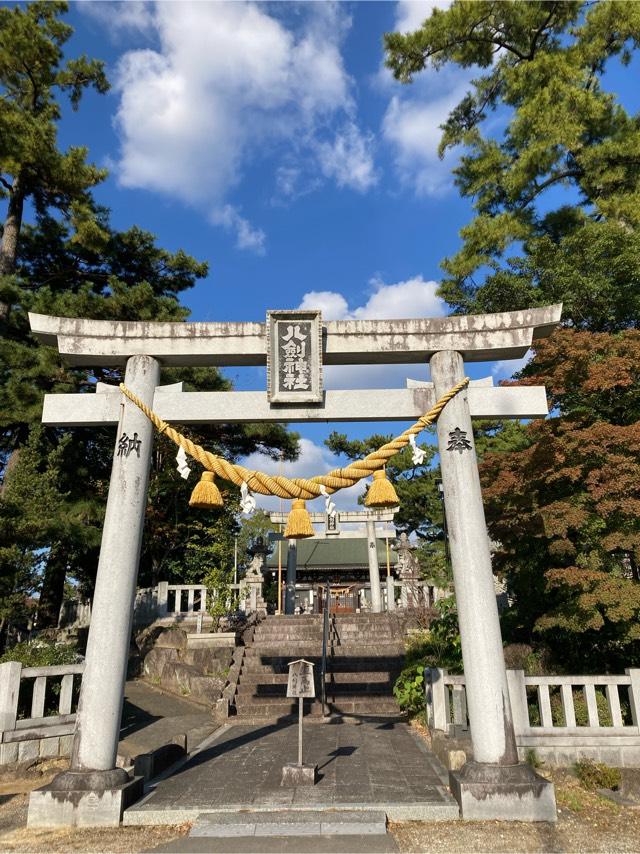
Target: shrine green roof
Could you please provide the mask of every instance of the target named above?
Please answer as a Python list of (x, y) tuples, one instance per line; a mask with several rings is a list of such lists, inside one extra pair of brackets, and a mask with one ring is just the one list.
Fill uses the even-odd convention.
[[(323, 539), (299, 539), (297, 546), (297, 565), (299, 569), (308, 568), (331, 568), (368, 567), (368, 543), (366, 538), (343, 538), (336, 537)], [(378, 564), (382, 567), (386, 566), (386, 545), (385, 540), (377, 539)], [(275, 543), (275, 548), (267, 560), (266, 564), (269, 569), (278, 568), (278, 549)], [(283, 540), (282, 555), (282, 565), (286, 567), (287, 551), (287, 542)], [(397, 553), (390, 547), (389, 556), (391, 566), (395, 566), (397, 559)]]

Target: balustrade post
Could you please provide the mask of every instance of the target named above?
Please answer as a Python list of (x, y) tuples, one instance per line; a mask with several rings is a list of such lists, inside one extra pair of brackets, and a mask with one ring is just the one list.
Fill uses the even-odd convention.
[(445, 683), (446, 670), (438, 668), (430, 668), (430, 673), (431, 695), (433, 714), (433, 728), (440, 731), (447, 732), (449, 724), (449, 713), (448, 692)]
[(169, 585), (168, 582), (159, 582), (157, 586), (157, 614), (160, 619), (168, 616), (168, 589)]
[(524, 669), (515, 669), (506, 671), (510, 699), (513, 718), (514, 731), (516, 736), (521, 735), (529, 726), (528, 707)]
[(625, 673), (630, 677), (630, 685), (629, 696), (633, 726), (640, 727), (640, 668), (626, 668)]
[(22, 666), (20, 662), (11, 661), (0, 664), (0, 733), (14, 730), (17, 717), (18, 704)]

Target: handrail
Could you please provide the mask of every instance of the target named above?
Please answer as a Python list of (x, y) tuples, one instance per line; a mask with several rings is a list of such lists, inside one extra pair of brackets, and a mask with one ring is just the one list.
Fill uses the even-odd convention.
[(330, 606), (330, 583), (326, 582), (325, 597), (323, 615), (323, 632), (322, 651), (321, 674), (321, 695), (322, 711), (323, 717), (327, 717), (326, 704), (326, 683), (327, 661), (327, 652), (329, 628)]

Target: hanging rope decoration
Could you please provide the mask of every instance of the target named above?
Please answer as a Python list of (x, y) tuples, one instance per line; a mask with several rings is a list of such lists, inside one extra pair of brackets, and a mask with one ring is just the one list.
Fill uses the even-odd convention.
[(250, 470), (239, 464), (234, 464), (194, 443), (169, 425), (122, 383), (119, 387), (123, 394), (145, 414), (160, 433), (166, 436), (203, 466), (205, 470), (190, 499), (190, 506), (201, 508), (222, 506), (223, 500), (215, 481), (216, 476), (257, 493), (287, 499), (294, 499), (284, 534), (285, 538), (301, 538), (313, 536), (314, 532), (305, 501), (330, 494), (355, 484), (360, 480), (373, 474), (373, 481), (364, 500), (367, 507), (394, 507), (400, 502), (392, 484), (386, 477), (385, 465), (388, 460), (408, 445), (413, 443), (411, 439), (436, 420), (442, 410), (451, 399), (468, 386), (469, 378), (464, 378), (440, 398), (432, 408), (400, 435), (363, 458), (346, 466), (312, 478), (290, 478)]

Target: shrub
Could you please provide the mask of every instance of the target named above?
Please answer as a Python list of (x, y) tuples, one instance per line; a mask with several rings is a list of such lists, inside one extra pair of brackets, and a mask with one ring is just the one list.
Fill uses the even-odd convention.
[(70, 644), (55, 644), (32, 641), (17, 644), (0, 656), (0, 663), (15, 661), (21, 662), (24, 667), (36, 667), (69, 664), (76, 663), (80, 658), (74, 645)]
[(582, 759), (575, 763), (575, 771), (582, 786), (589, 791), (594, 791), (598, 789), (607, 789), (618, 790), (621, 784), (621, 773), (619, 769), (611, 767), (603, 763), (596, 763), (592, 760), (588, 759)]
[(403, 670), (394, 685), (393, 692), (401, 708), (414, 715), (425, 711), (425, 704), (424, 665), (414, 665)]
[(455, 601), (452, 597), (438, 601), (436, 606), (439, 616), (432, 621), (429, 629), (415, 634), (408, 642), (405, 655), (405, 666), (394, 686), (394, 694), (400, 706), (411, 714), (418, 714), (425, 711), (425, 695), (424, 674), (425, 668), (434, 667), (446, 669), (454, 673), (462, 673), (462, 656)]

